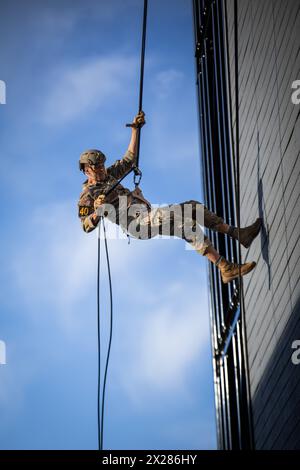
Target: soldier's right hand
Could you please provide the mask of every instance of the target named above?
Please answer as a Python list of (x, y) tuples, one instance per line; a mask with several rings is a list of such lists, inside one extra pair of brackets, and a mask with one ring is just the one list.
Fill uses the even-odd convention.
[(105, 199), (105, 195), (99, 195), (94, 201), (94, 209), (95, 211), (103, 204)]
[(139, 128), (143, 127), (146, 122), (145, 119), (145, 113), (142, 111), (140, 111), (135, 117), (131, 125), (131, 127), (135, 128)]

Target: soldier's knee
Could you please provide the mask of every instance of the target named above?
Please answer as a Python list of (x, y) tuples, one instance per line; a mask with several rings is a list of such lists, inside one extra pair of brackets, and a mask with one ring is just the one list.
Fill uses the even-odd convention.
[(203, 225), (205, 207), (202, 203), (196, 200), (189, 200), (182, 203), (183, 210), (185, 211), (185, 215), (189, 215), (194, 220), (201, 225)]
[(205, 235), (203, 240), (198, 239), (191, 243), (194, 248), (197, 252), (203, 256), (206, 256), (209, 250), (209, 249), (212, 245), (212, 243), (209, 238)]
[(182, 203), (183, 204), (188, 204), (195, 205), (200, 204), (198, 205), (203, 205), (200, 201), (194, 200), (189, 200)]
[(217, 231), (219, 226), (223, 225), (224, 223), (224, 219), (213, 212), (209, 210), (205, 207), (204, 212), (204, 223), (205, 227), (209, 228), (209, 229)]

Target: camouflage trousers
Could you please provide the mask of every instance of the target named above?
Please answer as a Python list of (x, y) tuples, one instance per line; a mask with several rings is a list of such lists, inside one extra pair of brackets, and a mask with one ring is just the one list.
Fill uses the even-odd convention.
[[(210, 229), (217, 231), (218, 225), (223, 224), (224, 220), (198, 201), (194, 200), (189, 200), (176, 205), (167, 205), (162, 207), (149, 209), (144, 205), (144, 210), (129, 214), (127, 222), (127, 227), (123, 227), (128, 234), (135, 238), (143, 240), (152, 238), (158, 235), (164, 235), (181, 238), (188, 242), (193, 248), (202, 255), (205, 255), (207, 250), (212, 244), (208, 237), (202, 231), (199, 224)], [(190, 208), (187, 215), (184, 208)], [(201, 214), (200, 221), (198, 216), (199, 212)]]

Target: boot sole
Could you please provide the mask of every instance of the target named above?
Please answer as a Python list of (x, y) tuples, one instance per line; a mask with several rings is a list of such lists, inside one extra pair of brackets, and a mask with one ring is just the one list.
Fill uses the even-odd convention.
[[(235, 275), (229, 276), (224, 279), (222, 275), (221, 276), (222, 281), (225, 285), (226, 284), (239, 277), (239, 273), (238, 273)], [(256, 262), (252, 262), (250, 266), (242, 272), (241, 270), (241, 276), (243, 276), (247, 274), (252, 271), (255, 267), (256, 266)]]

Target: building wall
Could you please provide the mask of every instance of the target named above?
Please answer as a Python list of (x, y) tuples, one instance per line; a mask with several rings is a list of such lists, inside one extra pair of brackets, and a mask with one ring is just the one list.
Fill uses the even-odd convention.
[[(294, 365), (291, 360), (293, 340), (300, 340), (300, 265), (299, 261), (300, 207), (299, 193), (300, 181), (300, 105), (293, 104), (291, 99), (293, 81), (300, 80), (300, 0), (238, 0), (239, 82), (240, 170), (241, 227), (249, 225), (259, 216), (263, 218), (264, 226), (261, 234), (253, 243), (249, 250), (242, 248), (243, 261), (254, 260), (258, 263), (254, 272), (244, 278), (245, 315), (249, 365), (250, 387), (253, 417), (254, 443), (256, 449), (300, 449), (300, 365)], [(232, 93), (233, 126), (235, 123), (234, 15), (234, 0), (226, 0), (228, 23), (230, 78)]]
[[(237, 217), (236, 204), (234, 151), (232, 151), (230, 109), (228, 105), (227, 74), (228, 67), (224, 16), (223, 0), (214, 1), (208, 0), (193, 0), (194, 24), (195, 35), (196, 81), (198, 98), (203, 184), (205, 202), (209, 209), (221, 216), (232, 225), (236, 225)], [(238, 279), (225, 285), (221, 281), (219, 270), (214, 264), (208, 262), (208, 278), (210, 293), (210, 306), (211, 338), (213, 362), (218, 448), (223, 449), (253, 449), (252, 422), (245, 327), (244, 310), (240, 308), (241, 292)], [(236, 261), (238, 257), (237, 242), (230, 237), (207, 228), (207, 234), (219, 252), (229, 260)]]

